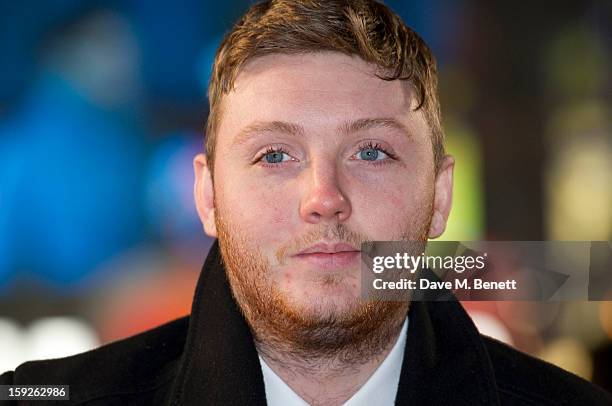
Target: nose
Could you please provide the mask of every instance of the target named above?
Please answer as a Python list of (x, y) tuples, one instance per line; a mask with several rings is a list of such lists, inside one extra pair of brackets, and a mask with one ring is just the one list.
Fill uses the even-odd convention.
[(351, 206), (348, 199), (341, 189), (338, 178), (338, 172), (333, 164), (325, 165), (312, 166), (306, 181), (307, 186), (300, 205), (300, 215), (303, 220), (310, 223), (316, 224), (323, 221), (332, 222), (332, 221), (343, 222), (347, 220), (351, 214)]

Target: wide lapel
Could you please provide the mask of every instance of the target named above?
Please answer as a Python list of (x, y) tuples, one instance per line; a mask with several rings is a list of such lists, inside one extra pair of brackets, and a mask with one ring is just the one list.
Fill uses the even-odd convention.
[(428, 302), (416, 301), (411, 303), (409, 314), (409, 323), (408, 334), (396, 400), (396, 405), (441, 405), (445, 404), (462, 405), (500, 405), (492, 365), (479, 333), (464, 309), (456, 300), (440, 302)]
[(171, 393), (169, 405), (266, 405), (265, 390), (262, 372), (251, 332), (231, 293), (231, 289), (224, 270), (217, 239), (210, 250), (201, 273), (196, 289), (185, 347)]

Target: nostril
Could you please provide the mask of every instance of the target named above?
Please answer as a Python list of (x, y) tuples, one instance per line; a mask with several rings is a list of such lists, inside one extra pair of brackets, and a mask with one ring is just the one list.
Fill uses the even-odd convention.
[(313, 212), (309, 214), (310, 221), (316, 222), (320, 221), (321, 216), (320, 214), (316, 212)]

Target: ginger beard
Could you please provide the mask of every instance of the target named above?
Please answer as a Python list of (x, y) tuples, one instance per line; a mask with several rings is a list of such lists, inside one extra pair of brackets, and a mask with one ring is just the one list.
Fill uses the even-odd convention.
[[(215, 203), (215, 221), (222, 258), (233, 294), (249, 325), (260, 353), (272, 357), (281, 353), (288, 358), (304, 360), (324, 359), (337, 360), (343, 365), (359, 363), (383, 352), (397, 335), (405, 319), (409, 305), (408, 301), (365, 300), (358, 295), (338, 301), (322, 295), (309, 303), (300, 303), (293, 299), (290, 292), (281, 289), (272, 276), (270, 261), (252, 244), (258, 238), (241, 234), (238, 226), (230, 223), (220, 207)], [(346, 242), (358, 248), (362, 242), (373, 240), (350, 230), (343, 224), (338, 223), (315, 229), (306, 235), (298, 237), (276, 251), (276, 256), (281, 264), (285, 256), (298, 252), (316, 242), (325, 239)], [(430, 200), (426, 207), (409, 221), (400, 235), (388, 240), (426, 241), (431, 221), (433, 206)], [(341, 285), (348, 276), (339, 273), (321, 274), (319, 282), (322, 287), (326, 285)], [(359, 284), (360, 272), (356, 275), (351, 275)]]

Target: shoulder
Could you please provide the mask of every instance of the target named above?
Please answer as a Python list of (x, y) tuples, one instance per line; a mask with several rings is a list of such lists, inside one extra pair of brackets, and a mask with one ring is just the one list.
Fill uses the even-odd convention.
[(25, 362), (14, 370), (0, 375), (0, 384), (24, 385), (45, 384), (70, 385), (70, 396), (72, 403), (84, 403), (91, 399), (119, 395), (134, 395), (148, 391), (153, 391), (161, 386), (169, 385), (173, 376), (184, 346), (189, 320), (189, 315), (131, 337), (105, 345), (93, 350), (64, 358)]
[(494, 368), (496, 380), (502, 400), (502, 404), (508, 403), (513, 404), (553, 405), (568, 404), (612, 405), (612, 395), (595, 385), (577, 376), (551, 364), (530, 356), (492, 338), (484, 336), (482, 337)]

